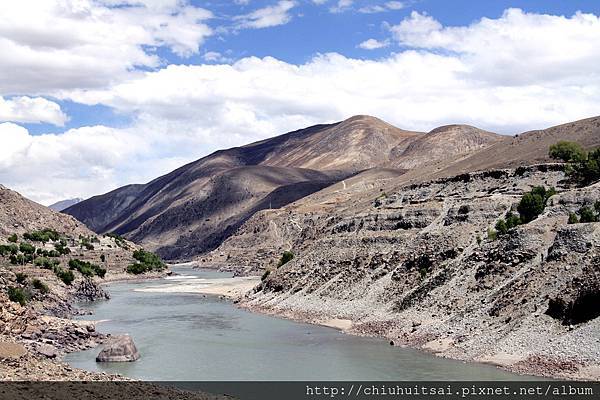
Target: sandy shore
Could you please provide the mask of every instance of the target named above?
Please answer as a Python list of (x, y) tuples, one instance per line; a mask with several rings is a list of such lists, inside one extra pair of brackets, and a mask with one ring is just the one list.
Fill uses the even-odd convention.
[(353, 323), (351, 320), (347, 319), (343, 319), (333, 318), (335, 319), (331, 319), (325, 320), (319, 323), (321, 325), (338, 329), (342, 331), (346, 331), (350, 329), (352, 327)]
[(135, 290), (141, 292), (183, 293), (191, 293), (215, 295), (224, 296), (230, 298), (236, 298), (241, 296), (255, 287), (260, 282), (260, 278), (255, 276), (214, 279), (199, 278), (185, 275), (177, 275), (166, 279), (173, 282), (156, 287), (151, 287), (136, 289)]

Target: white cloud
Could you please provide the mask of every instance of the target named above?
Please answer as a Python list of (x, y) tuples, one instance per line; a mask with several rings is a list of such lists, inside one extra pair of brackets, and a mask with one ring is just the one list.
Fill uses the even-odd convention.
[(404, 8), (404, 4), (399, 1), (389, 1), (382, 4), (373, 4), (364, 6), (358, 9), (359, 12), (368, 14), (385, 12), (395, 10), (399, 10)]
[(73, 88), (90, 87), (100, 87), (127, 78), (135, 67), (158, 67), (161, 60), (152, 52), (151, 47), (164, 46), (183, 57), (198, 53), (199, 47), (205, 38), (211, 34), (211, 29), (203, 22), (212, 16), (209, 11), (188, 5), (185, 1), (163, 0), (105, 0), (101, 1), (85, 0), (21, 0), (17, 2), (0, 2), (0, 93), (31, 94), (52, 94), (56, 91)]
[(362, 42), (357, 46), (360, 48), (367, 50), (371, 50), (378, 49), (386, 47), (390, 44), (388, 40), (382, 41), (377, 40), (372, 38)]
[(67, 115), (63, 113), (59, 105), (56, 103), (40, 97), (33, 98), (25, 96), (17, 97), (7, 100), (0, 96), (0, 121), (7, 121), (29, 123), (49, 123), (59, 126), (63, 126), (68, 119)]
[(387, 8), (391, 10), (399, 10), (404, 8), (405, 6), (403, 2), (397, 1), (389, 1), (385, 3), (386, 8)]
[(287, 0), (280, 0), (277, 4), (258, 9), (248, 14), (234, 17), (237, 29), (244, 28), (248, 28), (257, 29), (283, 25), (291, 21), (292, 17), (289, 11), (297, 5), (295, 1)]
[(330, 8), (331, 13), (338, 13), (343, 12), (349, 10), (352, 6), (354, 2), (353, 0), (338, 0), (336, 5)]
[(518, 9), (509, 9), (498, 19), (483, 18), (469, 26), (455, 27), (444, 27), (435, 19), (427, 15), (413, 12), (409, 18), (390, 28), (395, 38), (401, 45), (430, 50), (444, 50), (457, 53), (468, 67), (471, 76), (500, 85), (520, 85), (558, 79), (568, 80), (587, 74), (598, 76), (600, 61), (600, 18), (592, 14), (578, 13), (571, 17), (525, 13)]
[(104, 87), (62, 90), (62, 98), (90, 105), (103, 104), (132, 117), (134, 122), (126, 128), (90, 127), (71, 130), (61, 135), (32, 136), (23, 128), (11, 123), (0, 124), (0, 181), (39, 201), (50, 202), (64, 198), (85, 197), (128, 183), (143, 182), (217, 149), (246, 143), (314, 124), (337, 121), (355, 114), (372, 114), (402, 128), (426, 131), (443, 124), (467, 123), (494, 131), (514, 133), (596, 115), (600, 98), (598, 16), (580, 14), (568, 18), (527, 14), (512, 9), (496, 20), (485, 19), (464, 27), (445, 27), (431, 17), (417, 13), (391, 29), (396, 40), (405, 46), (414, 47), (378, 60), (353, 59), (335, 53), (319, 55), (303, 64), (287, 63), (271, 57), (247, 57), (229, 65), (171, 65), (152, 71), (138, 73)]
[(219, 52), (214, 51), (210, 51), (205, 53), (202, 57), (205, 61), (213, 63), (219, 62), (222, 63), (228, 63), (232, 61), (232, 59), (230, 58), (225, 56)]

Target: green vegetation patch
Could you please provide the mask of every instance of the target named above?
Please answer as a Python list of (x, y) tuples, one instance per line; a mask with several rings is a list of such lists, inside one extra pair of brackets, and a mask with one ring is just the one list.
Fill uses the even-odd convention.
[(127, 272), (133, 274), (141, 274), (153, 271), (160, 271), (166, 268), (166, 266), (159, 256), (154, 253), (146, 251), (142, 249), (143, 250), (137, 250), (133, 252), (133, 256), (138, 262), (132, 264), (127, 267)]
[(33, 264), (44, 269), (54, 270), (54, 268), (58, 266), (61, 262), (59, 260), (51, 259), (47, 257), (36, 257)]
[(113, 239), (114, 240), (116, 245), (120, 247), (125, 249), (129, 249), (129, 247), (127, 244), (126, 240), (121, 236), (115, 233), (106, 233), (105, 236)]
[(278, 268), (284, 265), (290, 261), (294, 258), (294, 254), (290, 251), (284, 251), (278, 263), (277, 268)]
[(565, 141), (561, 141), (549, 147), (549, 156), (555, 159), (558, 159), (568, 163), (566, 171), (569, 176), (578, 184), (582, 186), (587, 186), (599, 180), (600, 180), (600, 147), (587, 153), (578, 143)]
[(70, 285), (71, 285), (75, 278), (74, 273), (70, 270), (65, 270), (60, 267), (56, 267), (54, 270), (55, 275), (64, 283), (69, 286)]
[(22, 284), (26, 282), (27, 276), (25, 273), (16, 273), (16, 279), (17, 283)]
[(518, 215), (511, 210), (505, 216), (496, 222), (495, 229), (488, 229), (488, 240), (496, 240), (497, 237), (505, 235), (512, 229), (520, 225), (529, 223), (538, 217), (544, 210), (550, 197), (556, 194), (555, 188), (546, 189), (544, 186), (538, 186), (523, 195), (517, 207)]
[(11, 244), (7, 245), (0, 245), (0, 256), (14, 255), (18, 253), (19, 249), (18, 245), (14, 244)]
[(600, 222), (600, 203), (598, 200), (594, 205), (594, 207), (588, 206), (583, 206), (575, 213), (570, 213), (569, 215), (568, 224)]
[(24, 239), (36, 242), (41, 242), (45, 243), (51, 241), (57, 241), (60, 239), (60, 235), (56, 231), (52, 229), (46, 228), (46, 229), (25, 233), (23, 236)]
[(40, 280), (36, 278), (32, 280), (32, 284), (34, 288), (40, 292), (40, 293), (45, 294), (49, 293), (49, 287), (45, 283)]
[(7, 292), (10, 301), (18, 303), (22, 306), (24, 306), (27, 302), (30, 299), (28, 295), (22, 288), (16, 287), (9, 287)]
[(71, 259), (69, 262), (69, 270), (75, 270), (79, 271), (82, 275), (90, 277), (97, 276), (103, 279), (106, 273), (106, 269), (99, 266), (99, 265), (77, 259)]

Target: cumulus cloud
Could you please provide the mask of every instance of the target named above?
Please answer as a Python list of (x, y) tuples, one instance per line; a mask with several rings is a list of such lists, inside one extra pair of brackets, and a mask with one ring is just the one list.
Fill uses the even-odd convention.
[(395, 10), (399, 10), (404, 8), (404, 4), (399, 1), (389, 1), (382, 4), (375, 4), (364, 6), (357, 10), (361, 13), (365, 13), (369, 14), (374, 13), (378, 13)]
[(166, 0), (103, 0), (99, 1), (87, 0), (22, 0), (17, 2), (0, 2), (0, 93), (45, 94), (72, 88), (105, 86), (130, 76), (136, 67), (160, 67), (160, 59), (152, 51), (152, 47), (163, 46), (184, 58), (199, 52), (199, 47), (212, 30), (203, 22), (212, 16), (207, 10), (189, 5), (186, 1)]
[(133, 182), (144, 182), (175, 168), (190, 160), (182, 155), (174, 155), (159, 149), (161, 145), (168, 144), (169, 139), (166, 135), (159, 140), (149, 132), (145, 132), (143, 127), (139, 126), (134, 129), (118, 129), (102, 126), (95, 126), (69, 130), (62, 134), (32, 135), (24, 128), (12, 123), (0, 123), (0, 135), (2, 142), (0, 149), (0, 182), (36, 201), (47, 204), (79, 194), (86, 197), (108, 191), (118, 186)]
[(282, 25), (286, 24), (291, 21), (292, 17), (289, 11), (297, 5), (295, 1), (287, 0), (280, 0), (277, 4), (258, 9), (248, 14), (238, 16), (234, 17), (237, 29), (245, 28), (258, 29)]
[(367, 50), (373, 50), (382, 48), (386, 47), (390, 44), (388, 40), (380, 41), (372, 38), (362, 42), (357, 46), (360, 48)]
[(338, 0), (335, 6), (330, 7), (330, 11), (333, 13), (338, 13), (346, 11), (350, 9), (354, 3), (354, 1), (352, 0)]
[(63, 127), (68, 118), (62, 111), (59, 104), (40, 97), (33, 98), (25, 96), (17, 97), (7, 100), (0, 96), (0, 121), (7, 121), (29, 123), (48, 123)]
[(466, 27), (445, 27), (429, 15), (415, 13), (391, 29), (394, 39), (405, 48), (385, 58), (374, 60), (353, 59), (336, 53), (318, 55), (303, 64), (285, 62), (272, 57), (248, 57), (229, 64), (201, 65), (174, 65), (139, 73), (104, 87), (63, 90), (62, 98), (89, 105), (102, 104), (131, 116), (134, 122), (126, 128), (90, 127), (72, 130), (60, 135), (33, 136), (23, 128), (11, 123), (0, 124), (0, 137), (9, 144), (0, 150), (0, 181), (35, 199), (47, 203), (64, 198), (91, 196), (131, 182), (143, 182), (217, 149), (246, 143), (314, 124), (338, 121), (355, 114), (371, 114), (402, 128), (426, 131), (443, 124), (468, 123), (489, 130), (511, 134), (596, 115), (600, 101), (598, 17), (586, 14), (563, 17), (528, 14), (518, 10), (509, 10), (501, 18), (480, 20)]
[(456, 27), (446, 27), (430, 16), (416, 12), (399, 24), (390, 28), (395, 39), (404, 46), (430, 50), (444, 50), (458, 53), (468, 68), (471, 76), (500, 85), (518, 85), (560, 79), (569, 80), (587, 73), (597, 76), (599, 69), (593, 66), (600, 65), (600, 18), (592, 14), (577, 13), (571, 17), (526, 13), (519, 9), (507, 9), (499, 19), (484, 18), (468, 26)]

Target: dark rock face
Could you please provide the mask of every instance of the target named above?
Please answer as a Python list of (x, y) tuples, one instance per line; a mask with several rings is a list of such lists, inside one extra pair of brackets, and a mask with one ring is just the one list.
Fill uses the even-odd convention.
[(85, 279), (78, 286), (74, 295), (79, 300), (86, 301), (107, 300), (110, 298), (109, 294), (104, 291), (100, 286), (90, 279)]
[(128, 362), (135, 361), (141, 357), (131, 337), (127, 335), (123, 335), (112, 338), (105, 346), (103, 350), (98, 355), (95, 360), (98, 362)]

